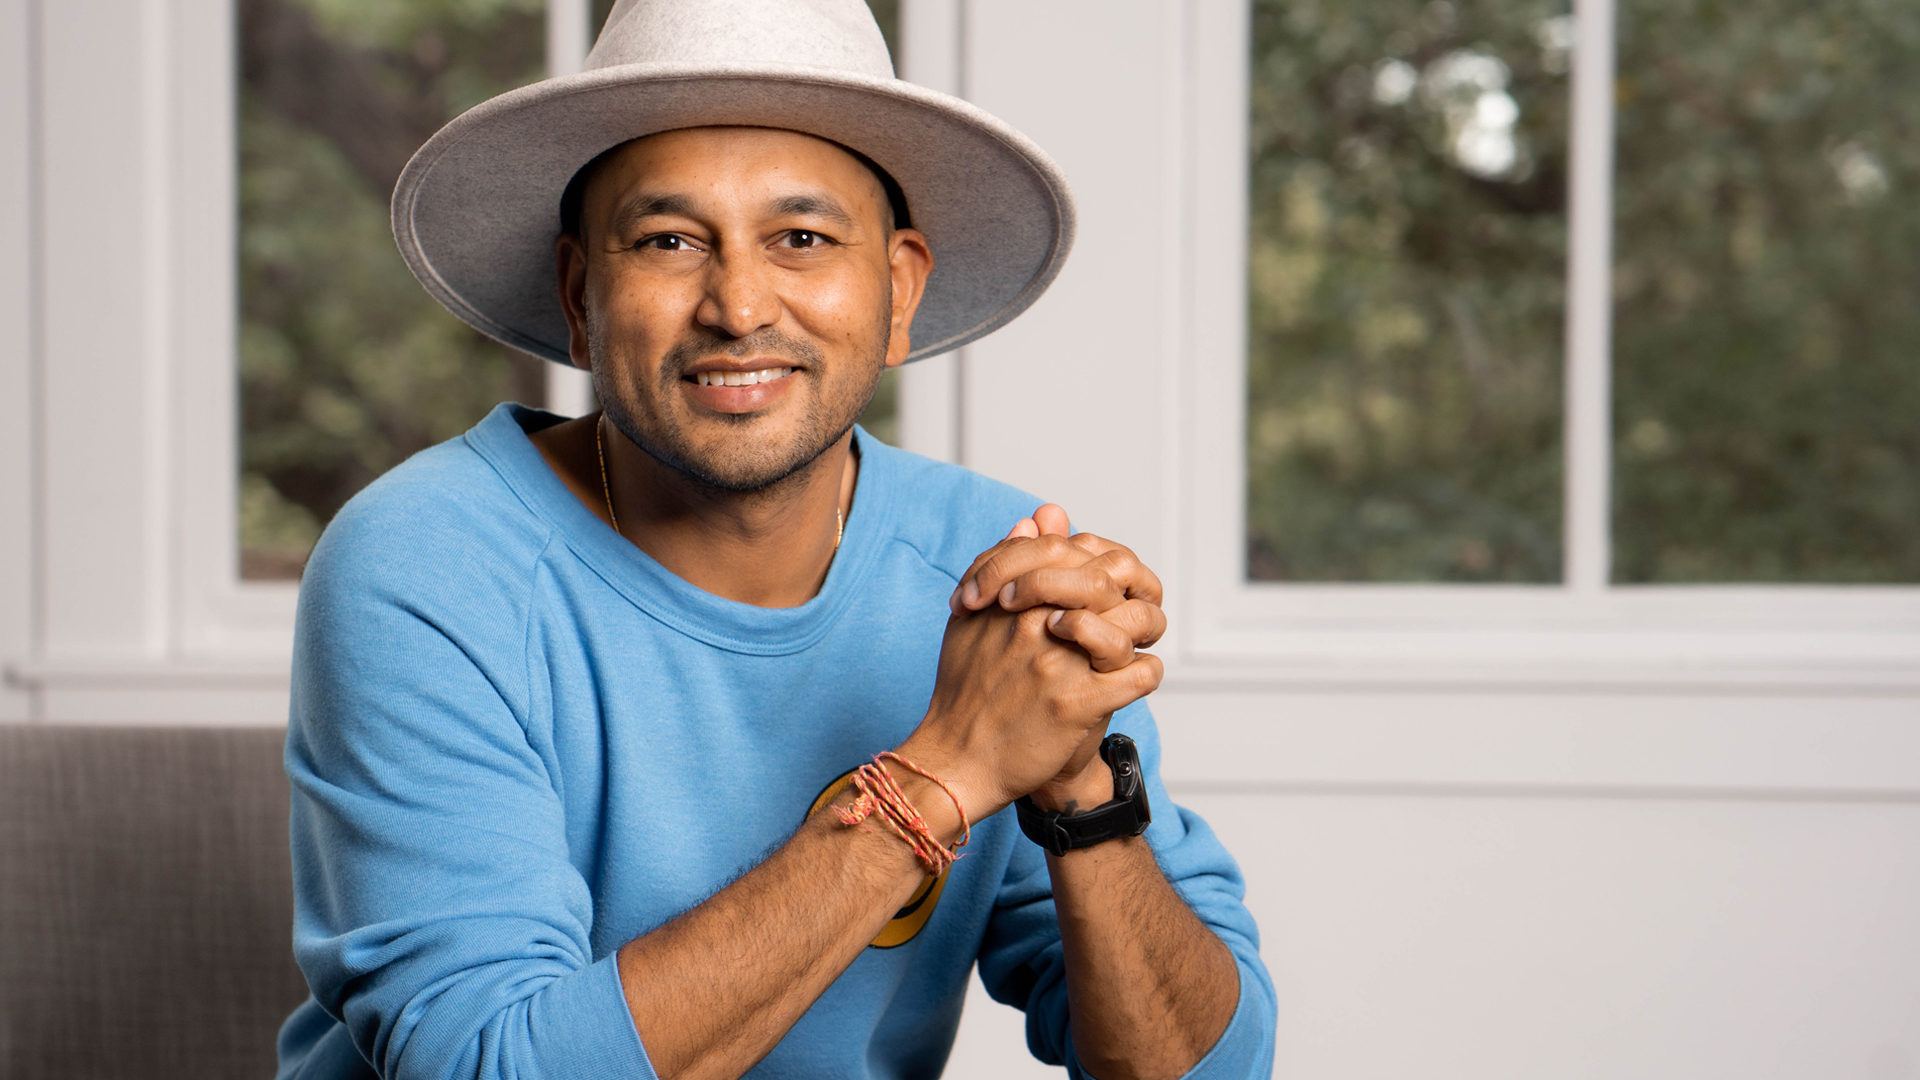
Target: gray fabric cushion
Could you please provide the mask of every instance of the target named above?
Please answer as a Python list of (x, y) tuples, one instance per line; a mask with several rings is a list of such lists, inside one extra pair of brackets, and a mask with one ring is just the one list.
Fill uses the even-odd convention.
[(113, 728), (49, 725), (0, 725), (0, 1078), (265, 1078), (274, 1074), (276, 1029), (307, 991), (291, 956), (291, 892), (287, 829), (288, 788), (280, 758), (285, 734), (279, 729)]

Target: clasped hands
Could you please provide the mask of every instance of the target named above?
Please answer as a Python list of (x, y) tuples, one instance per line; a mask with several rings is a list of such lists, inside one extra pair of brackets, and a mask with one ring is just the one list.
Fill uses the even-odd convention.
[(926, 718), (899, 750), (948, 780), (971, 819), (977, 821), (1028, 793), (1045, 809), (1088, 810), (1112, 797), (1112, 775), (1096, 753), (1112, 713), (1155, 690), (1164, 674), (1160, 658), (1137, 650), (1152, 646), (1165, 632), (1161, 582), (1128, 548), (1088, 533), (1069, 535), (1067, 514), (1049, 503), (1014, 527), (1006, 539), (978, 556), (955, 589), (932, 701)]

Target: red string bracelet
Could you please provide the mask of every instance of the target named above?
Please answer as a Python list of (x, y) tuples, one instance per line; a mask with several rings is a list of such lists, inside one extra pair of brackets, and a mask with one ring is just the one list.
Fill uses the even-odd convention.
[[(850, 783), (860, 793), (850, 806), (835, 809), (840, 821), (847, 825), (861, 824), (876, 815), (907, 844), (932, 877), (937, 877), (961, 856), (958, 849), (970, 841), (970, 824), (958, 798), (946, 783), (902, 756), (889, 751), (883, 751), (853, 772)], [(950, 849), (941, 845), (926, 821), (905, 795), (885, 765), (888, 759), (938, 785), (952, 801), (961, 819), (963, 835)]]

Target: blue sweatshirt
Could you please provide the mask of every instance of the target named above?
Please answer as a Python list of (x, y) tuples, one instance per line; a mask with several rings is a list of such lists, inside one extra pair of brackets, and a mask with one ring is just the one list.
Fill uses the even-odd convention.
[[(837, 778), (914, 731), (929, 703), (950, 594), (960, 573), (1038, 502), (1001, 484), (893, 449), (859, 431), (860, 477), (842, 544), (819, 595), (796, 609), (766, 609), (724, 600), (689, 585), (610, 530), (560, 483), (525, 434), (558, 418), (503, 405), (465, 436), (422, 453), (376, 482), (342, 509), (313, 554), (300, 593), (287, 756), (296, 898), (295, 952), (313, 995), (285, 1024), (279, 1045), (282, 1078), (653, 1078), (621, 989), (615, 950), (708, 897), (783, 841)], [(1061, 946), (1044, 859), (1007, 810), (978, 825), (964, 858), (896, 917), (752, 1072), (753, 1077), (937, 1077), (951, 1048), (972, 964), (996, 999), (1025, 1008), (1031, 1052), (1074, 1070)], [(1237, 956), (1242, 997), (1229, 1029), (1192, 1076), (1243, 1078), (1270, 1074), (1276, 1005), (1236, 866), (1202, 820), (1173, 806), (1158, 778), (1158, 738), (1147, 708), (1136, 703), (1112, 724), (1138, 740), (1156, 817), (1146, 836), (1170, 880)]]

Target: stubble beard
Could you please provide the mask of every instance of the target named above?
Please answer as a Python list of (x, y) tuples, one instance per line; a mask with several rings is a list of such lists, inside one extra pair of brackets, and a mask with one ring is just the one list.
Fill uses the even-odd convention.
[(653, 394), (644, 393), (645, 374), (637, 372), (621, 386), (605, 356), (606, 329), (592, 310), (585, 319), (596, 394), (608, 419), (619, 432), (661, 464), (711, 491), (738, 494), (772, 494), (789, 480), (809, 473), (821, 456), (849, 432), (874, 395), (890, 342), (891, 297), (884, 306), (875, 352), (866, 357), (874, 376), (836, 398), (816, 396), (792, 436), (775, 445), (754, 437), (755, 414), (719, 414), (718, 420), (738, 430), (738, 437), (719, 440), (717, 449), (698, 446), (664, 404), (678, 400), (685, 370), (700, 359), (718, 354), (736, 357), (771, 354), (796, 360), (803, 367), (786, 378), (824, 379), (821, 353), (814, 345), (769, 327), (737, 339), (714, 334), (691, 338), (674, 346), (660, 365)]

